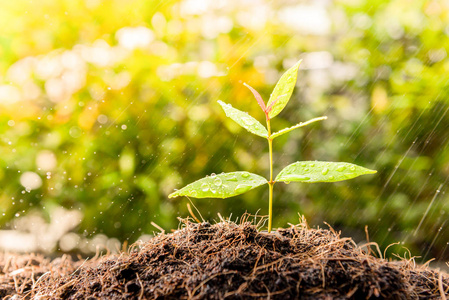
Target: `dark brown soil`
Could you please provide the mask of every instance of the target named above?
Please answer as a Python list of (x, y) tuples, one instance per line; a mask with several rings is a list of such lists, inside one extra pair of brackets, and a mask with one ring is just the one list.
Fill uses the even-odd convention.
[(169, 234), (161, 234), (146, 243), (132, 247), (129, 252), (118, 255), (108, 255), (88, 261), (73, 261), (66, 256), (50, 262), (39, 256), (2, 256), (0, 266), (0, 298), (7, 299), (301, 299), (445, 299), (449, 289), (449, 275), (415, 265), (413, 259), (391, 262), (378, 258), (359, 247), (349, 238), (342, 238), (332, 230), (310, 229), (305, 223), (268, 234), (258, 232), (252, 223), (235, 224), (228, 221), (214, 224), (184, 222), (183, 228)]

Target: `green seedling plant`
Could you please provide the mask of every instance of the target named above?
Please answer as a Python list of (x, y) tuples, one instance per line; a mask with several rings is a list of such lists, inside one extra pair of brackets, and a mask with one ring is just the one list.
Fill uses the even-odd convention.
[(277, 83), (271, 95), (267, 104), (265, 104), (260, 94), (254, 89), (245, 83), (244, 84), (253, 94), (265, 115), (266, 127), (247, 113), (239, 110), (219, 100), (218, 102), (223, 109), (226, 115), (248, 131), (267, 140), (269, 148), (269, 160), (270, 170), (269, 179), (245, 171), (214, 174), (198, 180), (170, 194), (169, 198), (184, 196), (199, 198), (227, 198), (242, 194), (267, 183), (269, 187), (269, 201), (268, 232), (271, 232), (272, 226), (273, 186), (278, 182), (283, 182), (287, 184), (291, 182), (303, 182), (307, 183), (326, 182), (336, 182), (351, 179), (363, 175), (377, 172), (351, 163), (341, 162), (313, 161), (299, 161), (289, 165), (280, 171), (273, 181), (273, 149), (272, 145), (274, 139), (293, 130), (327, 118), (326, 116), (315, 118), (295, 125), (273, 133), (271, 129), (271, 120), (283, 110), (290, 98), (296, 85), (298, 69), (301, 61), (298, 61), (295, 65), (286, 71)]

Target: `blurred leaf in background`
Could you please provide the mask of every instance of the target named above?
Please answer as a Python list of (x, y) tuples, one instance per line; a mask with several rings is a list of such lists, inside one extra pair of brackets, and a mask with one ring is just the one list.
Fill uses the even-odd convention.
[[(424, 258), (447, 259), (448, 219), (447, 183), (449, 176), (448, 58), (449, 8), (446, 1), (309, 1), (153, 1), (45, 0), (38, 3), (19, 0), (0, 3), (0, 183), (0, 223), (4, 229), (15, 229), (22, 216), (40, 215), (48, 221), (60, 207), (81, 213), (74, 220), (78, 236), (68, 232), (55, 247), (65, 250), (78, 247), (85, 241), (102, 240), (106, 237), (132, 241), (155, 230), (151, 222), (168, 229), (177, 227), (177, 216), (187, 216), (186, 200), (166, 198), (173, 189), (213, 172), (230, 172), (242, 169), (259, 174), (267, 174), (269, 165), (264, 141), (245, 134), (241, 128), (223, 115), (217, 101), (233, 102), (261, 120), (263, 116), (243, 82), (257, 89), (266, 100), (279, 76), (299, 59), (303, 59), (291, 105), (278, 115), (274, 131), (320, 115), (330, 116), (326, 122), (304, 129), (289, 137), (279, 137), (274, 150), (278, 164), (275, 169), (297, 160), (350, 161), (379, 171), (379, 175), (324, 187), (320, 184), (290, 186), (277, 192), (276, 227), (298, 220), (297, 212), (305, 214), (311, 224), (329, 223), (358, 240), (364, 240), (364, 226), (368, 225), (371, 238), (384, 246), (397, 241)], [(238, 216), (245, 212), (264, 214), (267, 189), (262, 188), (226, 201), (210, 200), (194, 201), (205, 218), (214, 219), (217, 214)]]

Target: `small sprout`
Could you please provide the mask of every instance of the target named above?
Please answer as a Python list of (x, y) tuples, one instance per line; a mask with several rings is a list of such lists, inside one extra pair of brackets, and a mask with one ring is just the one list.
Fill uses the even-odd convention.
[(250, 115), (237, 109), (226, 103), (218, 101), (227, 116), (251, 133), (267, 139), (269, 147), (270, 171), (269, 180), (256, 174), (245, 172), (237, 172), (214, 174), (198, 180), (170, 194), (169, 198), (184, 196), (199, 198), (227, 198), (242, 194), (248, 191), (265, 184), (269, 184), (269, 213), (268, 232), (272, 230), (272, 211), (273, 187), (276, 182), (283, 182), (287, 185), (291, 182), (304, 182), (308, 183), (325, 182), (336, 182), (351, 179), (363, 175), (377, 172), (354, 164), (342, 162), (308, 161), (296, 162), (287, 166), (273, 179), (273, 162), (272, 143), (274, 138), (296, 129), (318, 121), (327, 120), (326, 116), (314, 118), (306, 122), (302, 122), (274, 133), (271, 132), (271, 119), (278, 115), (284, 108), (290, 99), (297, 80), (297, 73), (301, 60), (284, 73), (276, 85), (266, 105), (260, 94), (253, 88), (244, 82), (244, 84), (253, 94), (266, 117), (267, 128)]

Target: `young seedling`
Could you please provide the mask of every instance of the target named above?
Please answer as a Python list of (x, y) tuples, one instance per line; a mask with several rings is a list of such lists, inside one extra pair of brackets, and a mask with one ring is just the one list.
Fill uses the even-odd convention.
[(244, 84), (252, 92), (265, 115), (267, 127), (248, 114), (237, 109), (219, 100), (218, 102), (223, 109), (226, 115), (248, 131), (263, 138), (267, 139), (269, 148), (269, 159), (270, 171), (269, 180), (259, 175), (247, 172), (237, 172), (214, 174), (198, 180), (170, 194), (169, 198), (181, 196), (188, 196), (196, 198), (229, 198), (246, 192), (267, 183), (269, 187), (269, 208), (268, 233), (272, 228), (272, 215), (273, 187), (276, 182), (304, 182), (308, 183), (323, 182), (336, 182), (351, 179), (366, 174), (372, 174), (377, 172), (354, 164), (344, 162), (302, 161), (296, 162), (287, 166), (273, 179), (273, 157), (272, 144), (274, 139), (297, 128), (303, 127), (317, 121), (326, 120), (326, 116), (315, 118), (295, 125), (273, 133), (271, 131), (271, 120), (283, 110), (290, 98), (297, 80), (297, 73), (301, 60), (284, 73), (276, 85), (266, 105), (258, 92), (248, 85)]

